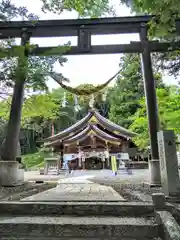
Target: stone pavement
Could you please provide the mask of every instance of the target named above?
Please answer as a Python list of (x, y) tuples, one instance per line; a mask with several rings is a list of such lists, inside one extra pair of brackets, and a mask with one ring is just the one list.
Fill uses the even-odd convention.
[(60, 201), (125, 201), (125, 199), (116, 192), (113, 188), (101, 185), (94, 183), (87, 179), (93, 178), (93, 176), (83, 175), (85, 176), (76, 177), (72, 177), (63, 179), (59, 179), (57, 187), (37, 194), (23, 199), (20, 201), (45, 201), (49, 202)]
[[(149, 177), (149, 173), (148, 169), (142, 169), (138, 170), (134, 169), (132, 171), (132, 175), (128, 175), (126, 170), (121, 169), (121, 170), (118, 171), (118, 175), (116, 176), (113, 175), (111, 170), (106, 170), (108, 169), (104, 170), (86, 170), (88, 171), (78, 170), (74, 171), (71, 177), (88, 176), (92, 177), (93, 175), (93, 178), (103, 182), (109, 181), (116, 182), (125, 181), (138, 182), (146, 180), (148, 182)], [(54, 175), (50, 173), (47, 175), (41, 175), (40, 176), (39, 171), (30, 171), (24, 173), (24, 177), (25, 181), (34, 181), (38, 180), (47, 181), (58, 181), (59, 179), (63, 179), (69, 177), (67, 173), (62, 174), (58, 175)]]

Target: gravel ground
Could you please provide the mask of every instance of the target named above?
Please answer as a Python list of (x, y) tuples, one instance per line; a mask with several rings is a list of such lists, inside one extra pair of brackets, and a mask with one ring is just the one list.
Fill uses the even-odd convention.
[(149, 201), (149, 197), (151, 200), (151, 197), (152, 193), (161, 192), (161, 188), (152, 188), (148, 187), (143, 184), (136, 185), (128, 184), (129, 185), (118, 186), (116, 185), (112, 186), (114, 189), (115, 190), (120, 194), (126, 199), (129, 201)]
[[(124, 198), (129, 201), (149, 201), (149, 197), (153, 194), (152, 193), (162, 192), (162, 189), (158, 187), (158, 188), (153, 187), (152, 189), (148, 184), (140, 183), (136, 183), (134, 184), (130, 182), (124, 181), (116, 183), (115, 183), (111, 181), (106, 181), (105, 183), (98, 181), (100, 180), (96, 181), (96, 179), (92, 179), (91, 181), (98, 183), (103, 185), (110, 186)], [(143, 198), (141, 197), (140, 196), (140, 195), (144, 197)], [(139, 194), (139, 195), (137, 194), (138, 192)]]
[(0, 187), (0, 201), (17, 201), (25, 197), (27, 197), (37, 193), (42, 192), (55, 187), (56, 185), (56, 183), (51, 183), (53, 182), (48, 183), (44, 183), (38, 184), (31, 182), (27, 182), (20, 186), (10, 187)]

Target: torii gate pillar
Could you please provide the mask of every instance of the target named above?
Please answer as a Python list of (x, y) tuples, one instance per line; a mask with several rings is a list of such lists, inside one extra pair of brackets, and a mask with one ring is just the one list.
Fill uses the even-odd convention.
[(149, 161), (150, 179), (151, 177), (150, 184), (155, 185), (161, 185), (160, 169), (159, 164), (159, 155), (158, 148), (157, 133), (159, 130), (159, 125), (158, 112), (156, 94), (156, 87), (153, 75), (151, 56), (148, 41), (147, 30), (147, 26), (146, 24), (142, 24), (140, 35), (141, 42), (142, 46), (141, 60), (142, 64), (142, 69), (144, 81), (144, 88), (146, 100), (146, 104), (148, 119), (149, 135), (150, 139), (151, 153), (151, 160)]

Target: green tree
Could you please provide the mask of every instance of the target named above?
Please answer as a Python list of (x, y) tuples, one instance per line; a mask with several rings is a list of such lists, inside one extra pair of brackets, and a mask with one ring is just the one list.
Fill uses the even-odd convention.
[(167, 0), (161, 0), (163, 1), (155, 0), (150, 0), (152, 1), (146, 0), (121, 0), (121, 3), (125, 3), (128, 7), (130, 7), (132, 11), (137, 13), (140, 14), (146, 14), (155, 15), (152, 22), (151, 27), (152, 32), (157, 34), (161, 37), (170, 33), (170, 35), (175, 28), (175, 20), (180, 17), (180, 4), (179, 0), (173, 0), (175, 1)]
[[(22, 107), (25, 87), (35, 90), (47, 90), (46, 82), (47, 78), (41, 72), (49, 72), (49, 67), (53, 70), (53, 65), (58, 59), (53, 57), (43, 59), (40, 57), (34, 58), (36, 57), (29, 58), (28, 53), (31, 49), (28, 33), (24, 32), (22, 36), (22, 47), (18, 49), (18, 58), (14, 58), (10, 57), (3, 59), (2, 66), (3, 72), (7, 74), (1, 78), (4, 85), (3, 88), (13, 87), (13, 91), (10, 115), (8, 123), (7, 134), (5, 141), (4, 148), (2, 154), (2, 159), (7, 160), (14, 160), (16, 156), (17, 143), (19, 138), (20, 124)], [(102, 14), (110, 8), (107, 7), (108, 3), (107, 1), (99, 1), (95, 2), (85, 1), (53, 1), (43, 0), (43, 9), (61, 13), (64, 10), (76, 10), (80, 16), (88, 16), (86, 15), (97, 16)], [(15, 17), (20, 16), (24, 19), (26, 18), (37, 21), (37, 17), (29, 14), (27, 9), (23, 7), (19, 8), (12, 4), (7, 0), (3, 0), (0, 5), (0, 18), (3, 20), (10, 20)], [(2, 56), (6, 50), (2, 49), (4, 47), (11, 47), (12, 44), (14, 44), (13, 40), (2, 42), (1, 47)], [(63, 50), (58, 54), (62, 56)], [(10, 71), (4, 71), (8, 68), (10, 68)], [(62, 63), (62, 59), (61, 57), (60, 63)], [(30, 66), (34, 64), (34, 67)], [(9, 146), (11, 146), (11, 151), (9, 147)], [(45, 60), (44, 62), (41, 60)]]
[[(121, 71), (117, 79), (115, 86), (111, 89), (110, 102), (110, 109), (109, 116), (112, 121), (126, 128), (127, 128), (131, 125), (132, 121), (130, 117), (135, 113), (140, 106), (139, 101), (144, 95), (144, 86), (141, 68), (140, 57), (138, 54), (125, 54), (120, 60), (120, 67)], [(163, 87), (164, 85), (162, 82), (161, 74), (155, 71), (154, 75), (156, 82), (156, 87)]]
[[(55, 129), (55, 133), (59, 132), (59, 131), (64, 129), (68, 127), (76, 122), (76, 118), (74, 106), (74, 101), (73, 97), (71, 93), (67, 92), (62, 88), (58, 88), (58, 89), (52, 91), (51, 95), (53, 100), (56, 104), (58, 106), (55, 118), (53, 121)], [(64, 93), (66, 97), (66, 99), (64, 99), (64, 98)]]
[[(74, 103), (72, 99), (71, 101), (71, 96), (68, 96), (69, 100), (67, 105), (63, 107), (62, 105), (64, 89), (59, 88), (55, 90), (50, 93), (43, 93), (37, 94), (27, 97), (24, 101), (22, 109), (21, 126), (21, 139), (24, 139), (22, 147), (23, 147), (23, 152), (31, 152), (31, 149), (35, 150), (36, 143), (40, 145), (36, 142), (50, 135), (52, 131), (52, 125), (54, 125), (55, 133), (63, 129), (68, 127), (72, 124), (76, 122), (76, 117), (74, 113)], [(2, 121), (7, 123), (9, 116), (11, 98), (0, 102), (0, 118)], [(28, 146), (24, 150), (24, 144)], [(4, 137), (4, 134), (1, 134), (1, 137)]]
[(61, 13), (65, 10), (71, 11), (74, 10), (78, 12), (80, 18), (81, 17), (88, 17), (86, 16), (94, 17), (98, 17), (107, 14), (113, 14), (114, 16), (114, 10), (112, 4), (107, 0), (97, 0), (93, 1), (89, 0), (64, 0), (53, 0), (55, 1), (47, 0), (42, 0), (43, 4), (43, 8), (42, 6), (43, 11), (51, 11), (51, 12), (60, 14)]
[[(6, 79), (3, 83), (14, 88), (13, 93), (10, 113), (6, 139), (5, 144), (4, 151), (2, 157), (5, 161), (6, 160), (14, 159), (15, 155), (15, 151), (18, 139), (20, 127), (21, 111), (23, 101), (24, 97), (24, 89), (29, 91), (35, 91), (39, 90), (43, 91), (47, 91), (48, 88), (46, 84), (48, 79), (43, 73), (48, 72), (53, 70), (54, 63), (61, 60), (60, 58), (52, 57), (48, 58), (44, 57), (30, 57), (28, 58), (22, 53), (21, 57), (18, 58), (21, 60), (8, 59), (4, 60), (5, 64), (9, 61), (8, 70), (10, 71), (5, 71), (5, 68), (3, 69), (6, 74)], [(11, 151), (9, 151), (9, 146), (12, 145)]]
[[(25, 128), (32, 129), (39, 132), (39, 131), (43, 130), (43, 127), (57, 121), (59, 122), (58, 126), (62, 129), (67, 127), (69, 126), (71, 121), (75, 122), (75, 119), (70, 119), (75, 115), (71, 112), (73, 112), (74, 104), (73, 99), (71, 99), (71, 96), (68, 96), (67, 105), (63, 107), (62, 104), (63, 99), (64, 89), (60, 88), (55, 90), (54, 90), (50, 93), (41, 93), (29, 96), (24, 101), (22, 109), (21, 126), (21, 127)], [(9, 99), (1, 101), (0, 104), (0, 118), (4, 120), (5, 121), (7, 121), (9, 117), (10, 105), (11, 100), (9, 97)], [(65, 120), (64, 122), (65, 126), (63, 126), (62, 121)]]
[[(0, 92), (1, 96), (5, 94), (11, 93), (13, 88), (12, 99), (10, 113), (3, 150), (1, 154), (3, 160), (14, 160), (16, 156), (16, 152), (19, 138), (20, 124), (22, 107), (24, 96), (24, 91), (26, 90), (37, 91), (35, 90), (47, 91), (47, 85), (46, 85), (48, 78), (44, 73), (52, 71), (55, 62), (59, 61), (61, 65), (66, 59), (60, 56), (54, 57), (28, 57), (28, 53), (31, 49), (29, 40), (28, 33), (24, 32), (22, 36), (22, 46), (19, 48), (17, 48), (17, 58), (13, 57), (10, 55), (4, 58), (1, 57), (1, 73), (0, 84), (1, 88)], [(22, 7), (18, 7), (18, 8), (7, 0), (5, 0), (0, 3), (0, 18), (3, 20), (10, 20), (16, 17), (20, 16), (24, 21), (25, 19), (32, 20), (37, 20), (38, 18), (32, 14), (28, 12), (27, 8)], [(5, 52), (7, 48), (11, 51), (11, 46), (15, 44), (14, 39), (1, 41), (1, 52)], [(11, 149), (8, 147), (11, 146)]]
[[(172, 87), (168, 87), (161, 89), (157, 89), (158, 109), (159, 113), (160, 125), (160, 129), (162, 130), (169, 129), (173, 130), (177, 133), (179, 133), (180, 131), (180, 122), (179, 118), (180, 114), (180, 89), (176, 86), (170, 86)], [(138, 136), (134, 138), (135, 143), (141, 148), (145, 148), (149, 145), (148, 128), (148, 122), (146, 108), (145, 98), (143, 98), (139, 101), (140, 107), (135, 114), (131, 117), (132, 123), (130, 127), (131, 130), (134, 131), (139, 134)]]
[[(172, 0), (150, 0), (152, 1), (146, 0), (121, 0), (121, 3), (125, 3), (129, 7), (130, 7), (133, 13), (147, 15), (145, 14), (151, 15), (155, 15), (152, 20), (150, 26), (149, 33), (151, 37), (155, 37), (161, 40), (167, 40), (171, 41), (173, 46), (175, 40), (180, 40), (175, 33), (174, 35), (174, 30), (176, 30), (176, 25), (175, 20), (180, 17), (180, 1), (176, 0), (170, 1)], [(167, 70), (170, 75), (178, 76), (180, 72), (180, 59), (179, 50), (177, 50), (172, 52), (168, 51), (164, 53), (158, 53), (154, 54), (156, 57), (156, 65), (162, 70)]]

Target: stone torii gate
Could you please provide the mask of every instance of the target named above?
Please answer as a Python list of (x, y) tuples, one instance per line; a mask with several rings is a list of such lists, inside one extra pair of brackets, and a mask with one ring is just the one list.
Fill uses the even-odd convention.
[[(144, 85), (147, 107), (151, 152), (152, 160), (150, 161), (151, 177), (151, 184), (160, 184), (159, 157), (157, 139), (157, 133), (159, 129), (155, 85), (152, 68), (151, 57), (151, 52), (164, 52), (169, 50), (170, 46), (172, 51), (176, 49), (180, 46), (180, 42), (173, 43), (172, 47), (170, 42), (149, 41), (147, 35), (148, 27), (148, 23), (152, 18), (152, 16), (138, 16), (134, 17), (103, 18), (95, 19), (60, 20), (38, 20), (37, 22), (29, 21), (0, 22), (0, 39), (15, 38), (22, 38), (21, 44), (23, 45), (29, 41), (30, 37), (53, 37), (78, 36), (78, 45), (70, 47), (64, 55), (110, 54), (121, 53), (140, 53), (142, 61), (142, 69), (144, 80)], [(94, 35), (117, 34), (122, 34), (125, 33), (138, 33), (140, 36), (140, 41), (132, 42), (129, 44), (105, 45), (95, 46), (91, 44), (91, 36)], [(51, 55), (59, 55), (59, 47), (40, 47), (36, 47), (24, 55), (40, 55), (44, 56)], [(177, 30), (180, 30), (180, 24), (177, 20)], [(15, 55), (15, 50), (11, 52)]]

